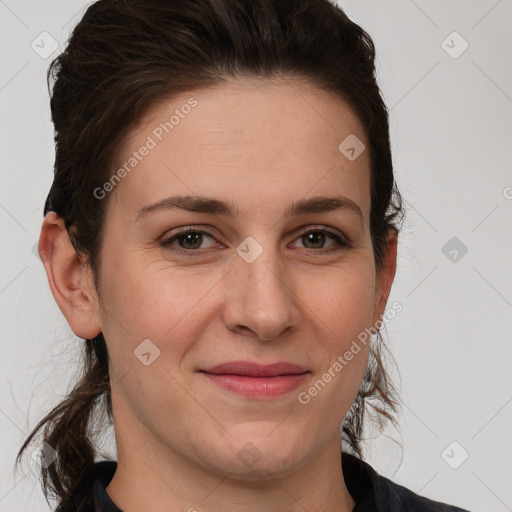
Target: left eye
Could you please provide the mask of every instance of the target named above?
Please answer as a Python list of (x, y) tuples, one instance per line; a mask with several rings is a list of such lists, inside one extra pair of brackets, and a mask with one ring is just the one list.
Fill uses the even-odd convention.
[[(187, 229), (161, 241), (161, 246), (168, 248), (172, 251), (179, 253), (187, 253), (185, 254), (197, 253), (203, 241), (204, 235), (209, 238), (215, 240), (212, 235), (204, 231), (195, 229)], [(334, 250), (338, 250), (350, 247), (349, 243), (344, 240), (340, 235), (326, 230), (312, 229), (300, 233), (299, 238), (304, 244), (311, 244), (314, 246), (304, 248), (321, 249), (314, 252), (330, 252)], [(334, 241), (334, 247), (326, 249), (322, 247), (326, 240)], [(179, 247), (174, 244), (178, 241)], [(214, 242), (210, 247), (216, 246)], [(173, 246), (172, 250), (169, 246)]]
[(310, 242), (313, 246), (321, 244), (327, 240), (330, 240), (335, 242), (334, 246), (327, 250), (318, 252), (329, 252), (333, 250), (338, 250), (341, 248), (348, 248), (349, 244), (340, 236), (330, 231), (322, 230), (311, 230), (303, 232), (300, 236), (299, 239), (303, 241), (306, 240), (309, 245)]

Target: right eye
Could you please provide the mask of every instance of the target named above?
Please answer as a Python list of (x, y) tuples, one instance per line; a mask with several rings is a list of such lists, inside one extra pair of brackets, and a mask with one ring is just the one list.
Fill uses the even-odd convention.
[[(161, 246), (174, 252), (190, 255), (193, 253), (201, 253), (203, 252), (198, 250), (204, 240), (204, 235), (213, 239), (212, 235), (204, 231), (193, 228), (187, 228), (170, 236), (170, 237), (163, 239), (160, 243)], [(179, 243), (180, 247), (174, 246), (175, 242)]]

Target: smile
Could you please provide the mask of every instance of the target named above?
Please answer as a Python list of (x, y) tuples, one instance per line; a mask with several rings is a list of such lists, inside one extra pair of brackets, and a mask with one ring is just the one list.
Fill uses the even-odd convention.
[(297, 374), (280, 375), (271, 377), (253, 377), (245, 375), (221, 374), (215, 374), (203, 372), (211, 381), (220, 387), (244, 396), (254, 398), (270, 398), (282, 395), (298, 387), (305, 379), (310, 374), (308, 372)]

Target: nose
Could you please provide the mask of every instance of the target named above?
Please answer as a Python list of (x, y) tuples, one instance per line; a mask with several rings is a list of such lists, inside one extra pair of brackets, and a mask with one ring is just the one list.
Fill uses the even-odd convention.
[(224, 308), (223, 312), (225, 325), (232, 331), (250, 335), (259, 339), (269, 341), (283, 336), (285, 332), (296, 329), (300, 319), (298, 305), (300, 301), (293, 289), (293, 284), (286, 266), (278, 252), (267, 248), (253, 261), (249, 262), (238, 255), (233, 262), (234, 267), (228, 275), (228, 282), (226, 282)]

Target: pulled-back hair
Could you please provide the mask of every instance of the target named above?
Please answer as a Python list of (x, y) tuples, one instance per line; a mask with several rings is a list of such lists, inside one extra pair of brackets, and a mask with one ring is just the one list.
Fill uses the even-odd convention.
[[(44, 215), (53, 210), (64, 221), (68, 235), (83, 265), (89, 265), (93, 273), (95, 288), (99, 297), (99, 259), (105, 225), (106, 200), (99, 199), (93, 192), (110, 178), (124, 138), (152, 105), (177, 93), (205, 88), (238, 77), (268, 78), (289, 77), (301, 80), (348, 102), (362, 123), (369, 142), (371, 165), (371, 197), (370, 230), (376, 269), (381, 270), (388, 245), (388, 228), (400, 231), (397, 221), (403, 218), (402, 200), (394, 179), (389, 137), (388, 112), (376, 81), (374, 44), (370, 36), (328, 0), (100, 0), (91, 4), (72, 33), (65, 49), (50, 65), (47, 76), (55, 134), (56, 153), (53, 182), (44, 207)], [(38, 423), (19, 451), (16, 464), (34, 437), (43, 428), (43, 441), (56, 451), (57, 459), (47, 467), (41, 467), (42, 487), (47, 501), (50, 496), (59, 500), (59, 511), (74, 510), (81, 497), (78, 493), (98, 454), (90, 426), (99, 409), (113, 422), (107, 346), (101, 334), (84, 342), (82, 375), (66, 398)], [(380, 350), (385, 347), (380, 331), (371, 343), (368, 363), (360, 390), (342, 425), (344, 448), (363, 459), (363, 428), (367, 416), (382, 428), (389, 420), (396, 428), (399, 398), (384, 366)]]

